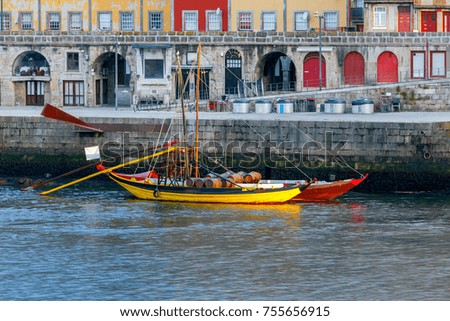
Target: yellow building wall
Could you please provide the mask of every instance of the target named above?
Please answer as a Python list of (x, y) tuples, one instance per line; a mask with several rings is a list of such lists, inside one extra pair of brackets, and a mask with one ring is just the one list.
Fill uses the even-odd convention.
[(339, 22), (338, 20), (339, 27), (343, 28), (347, 26), (347, 0), (319, 0), (309, 1), (287, 0), (287, 31), (294, 31), (294, 11), (309, 11), (310, 27), (315, 29), (319, 28), (319, 19), (314, 16), (314, 12), (318, 12), (322, 16), (324, 11), (339, 11)]
[(264, 11), (276, 11), (276, 16), (277, 22), (276, 27), (278, 31), (283, 32), (283, 14), (284, 0), (265, 0), (261, 1), (249, 0), (231, 0), (231, 24), (229, 27), (229, 31), (237, 31), (238, 23), (238, 13), (241, 11), (249, 11), (253, 13), (253, 31), (261, 31), (261, 13)]
[(294, 11), (309, 11), (310, 27), (313, 28), (319, 28), (319, 20), (312, 15), (316, 10), (320, 14), (328, 10), (339, 11), (339, 27), (346, 27), (347, 23), (347, 0), (317, 0), (309, 1), (287, 0), (266, 0), (262, 1), (248, 0), (231, 0), (231, 20), (230, 31), (237, 31), (237, 24), (238, 12), (243, 11), (249, 11), (253, 12), (253, 25), (254, 31), (261, 31), (261, 12), (266, 11), (277, 11), (277, 31), (282, 32), (284, 27), (284, 14), (283, 10), (285, 1), (286, 1), (286, 31), (294, 31)]
[(89, 19), (88, 15), (89, 5), (89, 0), (41, 0), (41, 25), (42, 31), (48, 30), (47, 13), (52, 12), (59, 12), (61, 20), (61, 31), (67, 31), (69, 22), (69, 12), (82, 12), (82, 31), (88, 31), (89, 25)]
[(11, 30), (15, 31), (19, 30), (19, 12), (31, 12), (33, 21), (33, 29), (38, 31), (38, 14), (37, 3), (25, 0), (20, 0), (16, 1), (3, 1), (3, 12), (11, 14)]
[(159, 11), (163, 12), (163, 31), (171, 31), (172, 26), (171, 25), (171, 15), (172, 9), (171, 5), (172, 1), (170, 0), (161, 0), (159, 1), (144, 1), (143, 12), (143, 32), (149, 31), (149, 11)]
[[(92, 30), (96, 31), (98, 27), (98, 11), (111, 12), (112, 16), (112, 29), (115, 31), (120, 31), (120, 11), (132, 11), (134, 14), (134, 31), (138, 32), (142, 29), (143, 33), (148, 31), (148, 15), (149, 11), (159, 11), (163, 12), (163, 31), (171, 31), (171, 0), (153, 1), (142, 1), (143, 5), (141, 9), (141, 0), (130, 0), (126, 1), (120, 0), (91, 0), (91, 8)], [(69, 12), (82, 12), (82, 31), (89, 31), (89, 21), (90, 17), (89, 12), (89, 0), (41, 0), (40, 17), (41, 17), (40, 26), (41, 31), (47, 31), (47, 12), (59, 12), (61, 19), (61, 31), (68, 31), (69, 17)], [(19, 12), (32, 12), (33, 26), (33, 30), (39, 31), (39, 1), (19, 0), (17, 1), (4, 1), (3, 6), (3, 11), (11, 14), (11, 31), (19, 31)]]
[(98, 12), (111, 12), (112, 16), (112, 30), (116, 31), (120, 31), (120, 11), (134, 11), (134, 22), (135, 30), (139, 30), (140, 26), (140, 21), (139, 0), (131, 0), (127, 1), (119, 0), (96, 0), (92, 2), (92, 19), (93, 31), (97, 30), (99, 25), (98, 20)]

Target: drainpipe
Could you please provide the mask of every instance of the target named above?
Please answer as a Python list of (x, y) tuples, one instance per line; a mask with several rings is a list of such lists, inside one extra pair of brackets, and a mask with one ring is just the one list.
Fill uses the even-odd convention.
[(38, 0), (38, 30), (40, 33), (42, 29), (41, 26), (41, 0)]
[(229, 32), (227, 31), (232, 31), (233, 27), (232, 26), (231, 14), (232, 10), (231, 3), (233, 1), (228, 1), (228, 14), (227, 12), (228, 20), (228, 26), (226, 31)]
[(92, 27), (92, 0), (89, 0), (88, 5), (88, 30), (91, 32), (93, 30)]
[(140, 0), (140, 31), (142, 34), (143, 30), (143, 22), (144, 21), (143, 14), (143, 0)]
[(283, 31), (286, 32), (287, 32), (287, 0), (284, 0), (283, 15), (283, 22), (284, 20), (283, 27)]

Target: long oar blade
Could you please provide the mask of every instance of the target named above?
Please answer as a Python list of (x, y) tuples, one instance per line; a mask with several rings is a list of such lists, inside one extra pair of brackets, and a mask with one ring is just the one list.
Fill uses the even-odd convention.
[(141, 161), (162, 155), (168, 153), (177, 149), (179, 147), (171, 147), (167, 149), (166, 150), (149, 155), (140, 158), (124, 163), (118, 165), (110, 168), (105, 169), (100, 171), (86, 176), (68, 183), (61, 185), (57, 187), (40, 193), (40, 195), (47, 195), (54, 192), (81, 182), (111, 171), (130, 165), (135, 164)]

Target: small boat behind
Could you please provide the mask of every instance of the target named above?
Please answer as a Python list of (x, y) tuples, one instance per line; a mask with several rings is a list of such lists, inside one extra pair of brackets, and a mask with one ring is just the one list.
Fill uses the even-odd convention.
[[(310, 186), (306, 189), (299, 195), (295, 196), (291, 201), (308, 202), (313, 202), (328, 201), (336, 198), (343, 195), (351, 190), (363, 182), (367, 178), (368, 174), (367, 174), (360, 178), (355, 178), (335, 181), (331, 182), (325, 181), (316, 181), (312, 182)], [(263, 181), (263, 183), (281, 184), (285, 184), (289, 186), (296, 184), (302, 184), (304, 181), (296, 181), (288, 180), (290, 181), (279, 180), (275, 181), (272, 180), (268, 181)]]

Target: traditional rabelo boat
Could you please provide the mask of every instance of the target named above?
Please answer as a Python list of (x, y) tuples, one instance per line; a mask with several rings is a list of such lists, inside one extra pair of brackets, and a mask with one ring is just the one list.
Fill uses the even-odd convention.
[[(187, 178), (186, 180), (173, 177), (168, 178), (160, 176), (146, 177), (141, 173), (136, 176), (128, 174), (123, 174), (113, 171), (109, 171), (99, 164), (98, 169), (107, 173), (108, 177), (139, 199), (162, 201), (206, 203), (250, 204), (280, 204), (291, 200), (308, 187), (308, 184), (301, 185), (299, 184), (274, 188), (270, 189), (255, 185), (245, 187), (228, 179), (223, 176), (217, 174), (215, 178), (211, 178), (211, 182), (218, 182), (224, 180), (232, 186), (223, 187), (221, 182), (219, 186), (213, 184), (208, 187), (206, 183), (199, 186), (198, 182), (205, 182), (208, 180)], [(149, 173), (155, 173), (154, 169)]]
[[(310, 182), (303, 180), (265, 180), (251, 181), (244, 178), (243, 182), (238, 185), (243, 188), (250, 189), (254, 188), (271, 190), (291, 186), (297, 185), (301, 187), (301, 193), (300, 193), (289, 200), (289, 202), (320, 202), (332, 200), (345, 194), (360, 184), (369, 176), (367, 174), (360, 178), (353, 178), (349, 179), (332, 181), (333, 182), (315, 180)], [(133, 174), (125, 174), (114, 172), (112, 174), (118, 181), (141, 182), (147, 180), (148, 183), (153, 180), (153, 184), (156, 183), (156, 179), (152, 178), (152, 173), (147, 171)], [(203, 178), (203, 182), (207, 185), (211, 178)]]

